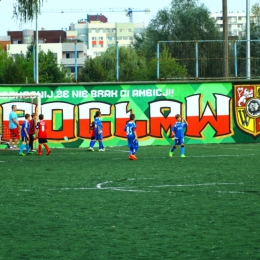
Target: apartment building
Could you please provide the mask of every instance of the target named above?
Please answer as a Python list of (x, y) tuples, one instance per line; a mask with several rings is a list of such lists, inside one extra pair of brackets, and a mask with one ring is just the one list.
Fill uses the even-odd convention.
[[(46, 30), (42, 27), (38, 32), (39, 43), (60, 43), (65, 41), (66, 39), (66, 32), (62, 30)], [(10, 31), (6, 32), (11, 39), (11, 44), (23, 44), (27, 43), (35, 42), (36, 38), (36, 32), (33, 30), (25, 30), (21, 31)]]
[[(74, 42), (56, 43), (39, 43), (39, 50), (41, 50), (46, 53), (49, 51), (53, 52), (55, 56), (56, 54), (58, 64), (62, 65), (66, 68), (68, 68), (73, 74), (75, 71), (75, 65), (76, 61), (77, 63), (78, 68), (82, 67), (84, 64), (87, 57), (87, 45), (82, 42), (76, 42), (72, 41)], [(7, 44), (6, 47), (8, 54), (14, 57), (21, 54), (26, 54), (29, 44), (30, 43), (22, 43), (20, 44)]]
[(79, 20), (78, 23), (72, 24), (70, 26), (70, 31), (67, 31), (67, 39), (71, 39), (76, 38), (82, 41), (86, 44), (88, 48), (93, 54), (93, 56), (98, 56), (105, 52), (107, 48), (114, 46), (118, 42), (119, 46), (129, 47), (131, 43), (135, 34), (139, 34), (143, 31), (145, 27), (145, 23), (115, 23), (101, 22), (106, 20), (97, 16), (93, 16), (97, 18), (90, 20), (88, 15), (88, 19), (83, 20)]
[[(246, 13), (244, 12), (236, 12), (238, 13), (233, 12), (229, 12), (228, 15), (228, 28), (229, 36), (236, 36), (240, 37), (243, 35), (244, 35), (246, 27)], [(223, 31), (223, 16), (222, 12), (218, 13), (211, 13), (211, 17), (215, 19), (220, 30), (221, 31)], [(250, 19), (252, 20), (255, 18), (251, 15)]]

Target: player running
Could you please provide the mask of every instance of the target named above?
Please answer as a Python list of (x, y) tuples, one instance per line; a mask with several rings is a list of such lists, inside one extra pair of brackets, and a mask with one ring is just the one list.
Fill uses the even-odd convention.
[(128, 141), (128, 146), (130, 150), (129, 160), (137, 160), (136, 155), (135, 155), (139, 147), (136, 131), (135, 116), (136, 115), (132, 114), (130, 116), (130, 122), (129, 120), (124, 129), (124, 130), (126, 133)]
[(185, 156), (184, 151), (185, 153), (184, 140), (184, 131), (188, 124), (187, 121), (178, 114), (177, 113), (175, 117), (177, 121), (172, 128), (172, 134), (174, 138), (175, 142), (173, 147), (171, 148), (169, 152), (169, 156), (172, 157), (173, 153), (173, 152), (177, 147), (179, 144), (181, 147), (181, 157), (184, 158)]
[(29, 114), (25, 114), (25, 119), (22, 125), (21, 134), (21, 142), (19, 155), (22, 156), (26, 155), (23, 153), (24, 147), (24, 146), (26, 147), (26, 151), (27, 155), (29, 155), (31, 154), (29, 146), (29, 132), (30, 126), (29, 122), (30, 120), (30, 116)]
[(42, 144), (45, 147), (46, 151), (46, 155), (49, 155), (51, 153), (51, 149), (48, 147), (47, 142), (47, 127), (45, 122), (44, 119), (43, 121), (44, 117), (41, 113), (39, 116), (39, 121), (36, 126), (36, 138), (38, 138), (38, 154), (39, 156), (42, 155)]

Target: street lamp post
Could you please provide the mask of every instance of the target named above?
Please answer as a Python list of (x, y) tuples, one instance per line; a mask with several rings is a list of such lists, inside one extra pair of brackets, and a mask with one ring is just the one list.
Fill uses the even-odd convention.
[(251, 38), (250, 40), (250, 0), (247, 0), (246, 3), (246, 75), (247, 79), (250, 79), (251, 77), (251, 60), (250, 42)]
[(75, 64), (75, 80), (76, 84), (78, 80), (78, 76), (77, 73), (78, 75), (77, 68), (78, 70), (77, 65), (77, 40), (75, 40), (74, 45), (74, 50)]
[(38, 54), (38, 9), (37, 7), (36, 14), (36, 46), (35, 61), (35, 83), (38, 84), (39, 84), (39, 69)]

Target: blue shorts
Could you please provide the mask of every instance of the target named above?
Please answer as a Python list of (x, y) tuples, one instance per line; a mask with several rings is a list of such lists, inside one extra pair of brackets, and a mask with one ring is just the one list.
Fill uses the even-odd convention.
[(139, 147), (138, 141), (134, 139), (128, 139), (128, 148), (137, 150)]
[(101, 134), (103, 133), (99, 134), (95, 132), (95, 140), (102, 140), (103, 138), (103, 134)]
[(182, 138), (175, 138), (175, 143), (176, 147), (178, 145), (184, 144), (184, 137)]

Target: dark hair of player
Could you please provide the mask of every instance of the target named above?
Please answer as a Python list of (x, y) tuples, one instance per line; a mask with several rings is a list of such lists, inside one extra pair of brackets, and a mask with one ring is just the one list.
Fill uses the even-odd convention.
[(177, 120), (180, 116), (180, 114), (176, 114), (175, 117)]
[(36, 114), (37, 113), (33, 113), (32, 112), (31, 117), (34, 117)]
[(96, 111), (96, 115), (94, 116), (98, 117), (99, 117), (99, 116), (101, 113), (101, 111)]
[(42, 114), (40, 114), (39, 117), (40, 120), (43, 120), (44, 119), (44, 115)]
[(17, 105), (12, 105), (11, 107), (12, 111), (16, 106)]
[(134, 120), (135, 118), (135, 114), (131, 114), (130, 116), (130, 120)]
[(25, 119), (28, 119), (30, 116), (31, 115), (27, 113), (26, 115), (25, 113)]

